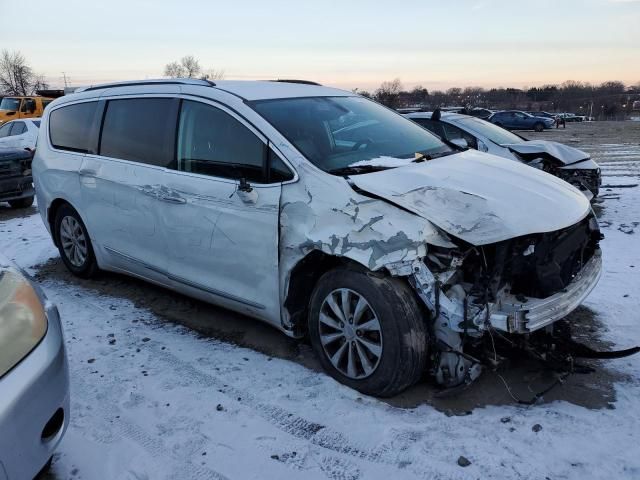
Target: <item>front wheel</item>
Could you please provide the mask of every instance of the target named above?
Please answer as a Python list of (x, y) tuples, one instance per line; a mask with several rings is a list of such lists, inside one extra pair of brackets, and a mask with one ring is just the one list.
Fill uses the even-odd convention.
[(58, 248), (63, 261), (68, 269), (75, 275), (82, 278), (89, 278), (95, 275), (98, 270), (97, 262), (94, 253), (90, 238), (83, 222), (78, 213), (69, 205), (65, 204), (59, 208), (56, 214), (54, 225)]
[(398, 279), (387, 277), (376, 277), (363, 272), (342, 268), (338, 268), (327, 273), (320, 278), (312, 294), (309, 318), (309, 332), (312, 345), (325, 370), (338, 381), (366, 394), (382, 397), (395, 395), (418, 381), (426, 369), (428, 348), (428, 336), (425, 318), (412, 291), (407, 284)]
[(541, 123), (536, 123), (534, 126), (534, 130), (537, 132), (542, 132), (544, 129), (544, 125)]
[(29, 196), (31, 197), (27, 197), (15, 200), (11, 200), (8, 202), (12, 208), (17, 209), (22, 208), (26, 208), (31, 207), (34, 201), (34, 196)]

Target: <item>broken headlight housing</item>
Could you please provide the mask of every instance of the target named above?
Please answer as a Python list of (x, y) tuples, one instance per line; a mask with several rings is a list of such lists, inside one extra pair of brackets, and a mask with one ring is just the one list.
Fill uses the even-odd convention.
[(6, 374), (31, 352), (45, 336), (47, 329), (47, 320), (45, 310), (40, 297), (27, 278), (18, 270), (12, 267), (3, 268), (0, 264), (0, 378)]

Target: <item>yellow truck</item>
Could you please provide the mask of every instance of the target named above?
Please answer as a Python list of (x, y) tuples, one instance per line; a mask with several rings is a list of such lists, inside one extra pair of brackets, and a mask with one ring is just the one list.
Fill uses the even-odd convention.
[(0, 99), (0, 126), (7, 121), (24, 118), (36, 118), (41, 116), (45, 108), (54, 98), (38, 96), (9, 96)]

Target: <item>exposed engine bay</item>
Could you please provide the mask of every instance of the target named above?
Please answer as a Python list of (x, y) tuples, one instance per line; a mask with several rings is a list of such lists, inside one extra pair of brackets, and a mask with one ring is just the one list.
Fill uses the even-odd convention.
[(437, 382), (446, 387), (468, 384), (480, 375), (483, 365), (496, 366), (502, 356), (498, 350), (500, 345), (518, 345), (527, 352), (538, 352), (539, 345), (532, 341), (540, 336), (534, 332), (553, 333), (555, 322), (577, 307), (597, 282), (600, 269), (593, 266), (600, 263), (599, 242), (602, 238), (595, 215), (591, 213), (575, 225), (557, 231), (523, 236), (483, 246), (474, 246), (456, 239), (457, 248), (429, 247), (428, 253), (422, 262), (414, 262), (408, 271), (407, 265), (396, 264), (390, 270), (393, 275), (408, 275), (409, 281), (432, 314), (433, 358), (433, 374)]

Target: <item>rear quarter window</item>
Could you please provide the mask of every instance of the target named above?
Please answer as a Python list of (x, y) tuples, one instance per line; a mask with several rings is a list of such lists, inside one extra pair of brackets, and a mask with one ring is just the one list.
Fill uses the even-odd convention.
[(97, 106), (97, 102), (88, 102), (62, 107), (51, 112), (49, 119), (49, 131), (51, 143), (54, 148), (71, 151), (85, 153), (89, 152), (91, 140), (91, 131)]

